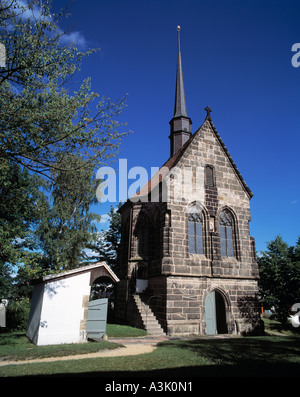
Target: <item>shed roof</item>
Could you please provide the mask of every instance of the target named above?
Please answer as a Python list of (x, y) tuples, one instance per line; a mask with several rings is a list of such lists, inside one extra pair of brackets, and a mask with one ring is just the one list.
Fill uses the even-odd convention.
[(101, 267), (114, 282), (119, 282), (119, 279), (109, 266), (107, 264), (104, 260), (99, 262), (95, 263), (89, 265), (83, 266), (64, 272), (57, 274), (53, 274), (41, 277), (32, 281), (32, 284), (37, 284), (46, 283), (69, 277), (74, 276), (78, 274), (87, 272), (91, 272), (94, 270), (101, 269)]

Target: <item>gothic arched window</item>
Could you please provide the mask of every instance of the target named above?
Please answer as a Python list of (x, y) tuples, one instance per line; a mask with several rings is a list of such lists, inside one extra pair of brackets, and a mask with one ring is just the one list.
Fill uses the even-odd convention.
[(188, 220), (188, 235), (189, 253), (194, 254), (204, 254), (204, 230), (203, 217), (199, 214), (197, 213), (193, 213), (189, 215)]
[(233, 216), (229, 210), (225, 210), (223, 211), (222, 211), (219, 218), (220, 236), (221, 252), (221, 256), (226, 257), (235, 257), (235, 229)]
[(149, 228), (147, 225), (144, 227), (139, 229), (138, 234), (138, 247), (137, 252), (138, 250), (138, 255), (142, 258), (146, 260), (149, 256), (149, 232)]

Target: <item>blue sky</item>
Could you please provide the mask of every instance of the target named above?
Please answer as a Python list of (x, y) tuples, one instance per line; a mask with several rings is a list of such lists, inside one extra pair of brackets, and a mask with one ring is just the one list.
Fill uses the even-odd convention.
[[(192, 133), (202, 125), (206, 113), (204, 109), (208, 104), (212, 109), (212, 120), (241, 173), (254, 194), (251, 203), (252, 220), (250, 224), (250, 233), (255, 237), (257, 251), (266, 249), (266, 243), (280, 233), (288, 244), (294, 245), (300, 233), (299, 147), (300, 143), (300, 69), (292, 66), (292, 44), (300, 42), (300, 1), (252, 1), (148, 0), (75, 0), (70, 8), (71, 16), (60, 24), (63, 29), (71, 28), (81, 48), (98, 48), (102, 50), (85, 59), (77, 83), (89, 75), (92, 79), (92, 90), (115, 100), (128, 92), (127, 106), (122, 113), (120, 120), (128, 123), (126, 129), (135, 131), (123, 140), (118, 158), (127, 158), (129, 168), (135, 166), (145, 167), (150, 174), (150, 167), (160, 166), (169, 158), (169, 121), (173, 117), (177, 55), (177, 25), (181, 25), (181, 46), (184, 80), (188, 114), (193, 123)], [(53, 0), (54, 11), (68, 5), (68, 0)], [(109, 205), (99, 204), (97, 211), (102, 214), (108, 213)]]

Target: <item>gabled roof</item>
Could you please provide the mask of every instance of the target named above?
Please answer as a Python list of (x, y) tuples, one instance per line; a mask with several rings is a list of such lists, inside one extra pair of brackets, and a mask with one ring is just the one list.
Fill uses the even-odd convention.
[(229, 152), (221, 138), (214, 125), (210, 117), (210, 116), (206, 118), (209, 122), (217, 138), (227, 157), (237, 175), (239, 179), (245, 190), (249, 196), (249, 198), (252, 198), (254, 194), (253, 193), (248, 186), (242, 176), (232, 158)]
[(103, 267), (115, 282), (119, 282), (119, 279), (109, 266), (107, 264), (105, 261), (99, 261), (101, 262), (94, 263), (90, 265), (85, 266), (81, 266), (77, 268), (64, 272), (57, 274), (53, 274), (46, 276), (41, 277), (38, 279), (32, 280), (32, 284), (38, 284), (45, 283), (65, 278), (77, 275), (78, 274), (87, 272)]
[(203, 124), (177, 152), (165, 162), (158, 172), (153, 176), (144, 187), (142, 187), (140, 191), (136, 193), (133, 197), (144, 196), (150, 194), (151, 190), (156, 187), (159, 182), (161, 182), (161, 179), (155, 178), (155, 175), (161, 174), (163, 179), (167, 174), (166, 169), (170, 170), (177, 165), (180, 160), (192, 142), (204, 126), (205, 122), (209, 123), (220, 145), (224, 151), (229, 161), (242, 185), (244, 189), (249, 196), (250, 200), (253, 196), (253, 194), (243, 178), (232, 158), (229, 152), (216, 129), (214, 125), (208, 112), (207, 116)]

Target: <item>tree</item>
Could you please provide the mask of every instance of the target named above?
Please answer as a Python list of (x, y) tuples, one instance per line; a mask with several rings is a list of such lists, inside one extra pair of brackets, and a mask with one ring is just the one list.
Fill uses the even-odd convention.
[(40, 182), (38, 177), (30, 175), (28, 171), (21, 168), (19, 165), (11, 163), (7, 160), (2, 162), (0, 176), (0, 273), (0, 285), (1, 295), (11, 295), (11, 284), (12, 280), (11, 275), (12, 265), (17, 265), (23, 260), (24, 252), (32, 247), (33, 243), (33, 231), (39, 219), (39, 208), (43, 200), (43, 196), (39, 190)]
[[(101, 260), (105, 260), (112, 270), (118, 273), (117, 264), (117, 258), (119, 246), (121, 238), (121, 217), (119, 212), (112, 205), (108, 214), (109, 220), (109, 226), (108, 230), (100, 232), (95, 243), (88, 245), (88, 246), (94, 253), (93, 259)], [(120, 203), (117, 208), (118, 210), (122, 204)]]
[(78, 171), (70, 172), (55, 170), (54, 178), (56, 182), (52, 188), (51, 194), (52, 204), (46, 212), (36, 232), (39, 243), (39, 247), (45, 253), (44, 268), (48, 271), (60, 271), (63, 269), (71, 269), (82, 265), (84, 257), (84, 249), (89, 242), (93, 239), (96, 229), (93, 225), (93, 221), (100, 221), (100, 216), (89, 212), (90, 205), (96, 202), (96, 183), (92, 176), (94, 170), (77, 166), (78, 162), (83, 160), (77, 158), (73, 155), (70, 155), (64, 160), (73, 165)]
[(50, 2), (45, 0), (41, 6), (39, 0), (28, 0), (27, 5), (17, 0), (2, 0), (0, 8), (0, 41), (6, 47), (6, 66), (0, 69), (0, 158), (21, 165), (31, 171), (53, 179), (52, 171), (74, 171), (74, 165), (64, 161), (70, 153), (83, 160), (75, 166), (84, 167), (90, 164), (99, 166), (115, 155), (124, 133), (118, 133), (119, 122), (115, 118), (124, 107), (125, 97), (115, 102), (102, 98), (95, 107), (93, 103), (100, 95), (92, 92), (90, 78), (85, 79), (77, 91), (72, 92), (63, 87), (80, 68), (83, 58), (95, 50), (90, 50), (85, 53), (78, 51), (75, 45), (62, 46), (62, 39), (65, 34), (57, 25), (65, 13), (55, 14), (50, 13)]
[(111, 207), (109, 214), (108, 212), (109, 220), (109, 229), (105, 232), (105, 236), (107, 251), (108, 263), (113, 269), (117, 271), (117, 259), (119, 247), (121, 239), (121, 216), (118, 210), (122, 204), (121, 202), (116, 208)]
[(300, 245), (300, 238), (298, 241), (296, 247), (290, 247), (285, 243), (279, 234), (275, 239), (267, 244), (267, 248), (258, 259), (259, 271), (260, 278), (259, 285), (261, 300), (265, 307), (269, 308), (273, 306), (275, 307), (277, 317), (283, 324), (287, 321), (289, 310), (292, 305), (299, 301), (300, 293), (300, 263), (299, 259)]
[(11, 292), (12, 279), (10, 269), (8, 265), (6, 263), (0, 262), (0, 299), (2, 298), (6, 298), (10, 296)]
[[(84, 57), (92, 54), (94, 50), (83, 52), (79, 51), (74, 43), (65, 46), (67, 34), (58, 26), (66, 12), (57, 14), (51, 13), (51, 1), (25, 0), (2, 0), (0, 4), (0, 42), (5, 45), (6, 53), (5, 67), (0, 67), (0, 167), (8, 167), (15, 170), (24, 183), (21, 193), (16, 189), (10, 189), (10, 200), (2, 201), (3, 207), (0, 213), (1, 227), (0, 255), (6, 266), (5, 275), (11, 266), (22, 263), (18, 276), (24, 281), (27, 277), (51, 271), (59, 271), (79, 266), (82, 262), (82, 254), (84, 246), (93, 236), (94, 230), (92, 224), (95, 216), (89, 212), (90, 205), (95, 202), (95, 170), (115, 156), (121, 140), (127, 134), (119, 132), (121, 125), (116, 119), (125, 105), (126, 96), (114, 102), (91, 91), (91, 82), (88, 77), (72, 92), (70, 83), (72, 78), (80, 68)], [(2, 178), (13, 186), (12, 178), (2, 172)], [(14, 222), (7, 221), (6, 217), (14, 213)]]
[(31, 225), (35, 223), (37, 219), (36, 202), (39, 198), (39, 192), (37, 188), (37, 178), (30, 175), (26, 170), (22, 170), (19, 166), (8, 161), (3, 161), (1, 165), (0, 180), (0, 217), (1, 221), (0, 226), (0, 261), (3, 263), (14, 262), (19, 255), (20, 248), (28, 242), (28, 232)]

